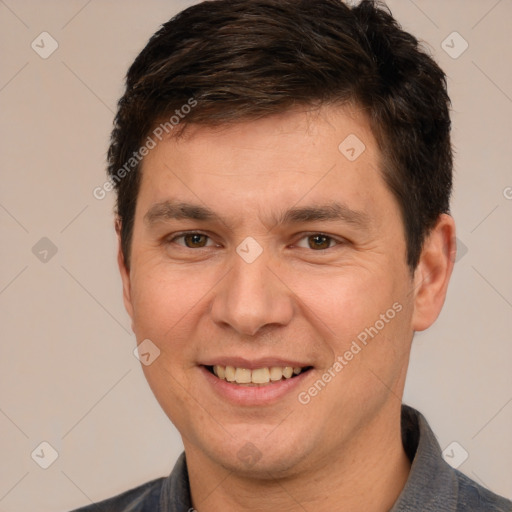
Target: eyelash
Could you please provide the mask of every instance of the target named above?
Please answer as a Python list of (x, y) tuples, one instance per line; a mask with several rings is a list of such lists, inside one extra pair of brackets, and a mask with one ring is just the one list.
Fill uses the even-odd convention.
[[(325, 249), (316, 250), (309, 248), (311, 251), (318, 252), (323, 252), (334, 247), (338, 245), (343, 245), (345, 242), (325, 233), (321, 232), (310, 232), (302, 235), (293, 245), (296, 246), (299, 241), (312, 237), (317, 236), (324, 237), (328, 239), (330, 243), (334, 243), (335, 244)], [(190, 231), (188, 232), (184, 232), (177, 234), (166, 240), (168, 244), (169, 243), (176, 243), (176, 240), (182, 239), (187, 236), (192, 235), (198, 235), (207, 237), (210, 242), (213, 239), (208, 234), (198, 231)], [(212, 246), (208, 246), (196, 248), (188, 247), (183, 244), (176, 244), (186, 249), (196, 250), (199, 249), (205, 249)]]

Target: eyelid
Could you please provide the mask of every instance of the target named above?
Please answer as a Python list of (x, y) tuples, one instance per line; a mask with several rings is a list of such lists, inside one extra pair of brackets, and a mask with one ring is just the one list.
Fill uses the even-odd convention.
[[(211, 235), (206, 232), (198, 230), (189, 230), (185, 231), (172, 233), (164, 238), (164, 242), (169, 243), (176, 243), (176, 245), (189, 249), (186, 245), (177, 243), (176, 240), (187, 235), (192, 235), (196, 234), (206, 236), (208, 240), (212, 244), (201, 248), (199, 248), (193, 250), (203, 249), (214, 246), (220, 246), (221, 244), (216, 243)], [(326, 251), (333, 248), (338, 245), (342, 245), (348, 243), (346, 239), (323, 232), (319, 231), (313, 231), (302, 233), (294, 237), (296, 241), (291, 246), (297, 246), (298, 242), (309, 237), (316, 235), (324, 236), (330, 239), (334, 244), (333, 246), (326, 249), (319, 250), (314, 252), (319, 252)], [(302, 249), (306, 247), (298, 247)]]
[(196, 248), (193, 250), (204, 249), (213, 245), (221, 245), (214, 242), (213, 237), (207, 233), (199, 230), (188, 230), (190, 231), (185, 231), (173, 233), (171, 235), (167, 235), (164, 239), (164, 243), (175, 243), (179, 246), (188, 249), (192, 249), (187, 247), (183, 244), (176, 243), (176, 240), (185, 236), (190, 235), (196, 235), (194, 234), (201, 235), (207, 237), (208, 241), (212, 242), (212, 245), (208, 245), (204, 247)]
[[(313, 232), (302, 233), (296, 237), (296, 241), (291, 245), (297, 246), (298, 242), (306, 238), (317, 235), (324, 236), (330, 240), (335, 243), (332, 247), (328, 247), (327, 249), (321, 249), (314, 252), (319, 252), (326, 251), (333, 248), (338, 245), (342, 245), (347, 243), (347, 240), (341, 237), (338, 237), (324, 232), (318, 231), (311, 231)], [(301, 248), (306, 248), (304, 247), (298, 247)], [(307, 249), (314, 250), (309, 248)]]

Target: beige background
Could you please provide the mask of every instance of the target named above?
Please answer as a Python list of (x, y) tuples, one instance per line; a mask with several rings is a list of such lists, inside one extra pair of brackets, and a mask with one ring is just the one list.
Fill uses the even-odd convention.
[[(121, 299), (121, 287), (115, 263), (115, 241), (112, 226), (113, 195), (99, 202), (91, 191), (105, 181), (104, 162), (114, 110), (126, 69), (158, 25), (192, 2), (180, 1), (0, 0), (0, 38), (2, 50), (0, 69), (0, 134), (1, 166), (0, 213), (1, 237), (0, 298), (2, 339), (0, 365), (0, 512), (62, 511), (106, 497), (169, 472), (181, 448), (180, 438), (153, 398), (132, 351), (135, 343)], [(470, 455), (459, 469), (496, 492), (512, 498), (512, 271), (512, 145), (511, 0), (395, 0), (387, 2), (404, 27), (426, 42), (448, 75), (453, 105), (453, 138), (456, 149), (456, 174), (453, 207), (462, 249), (443, 313), (434, 327), (415, 338), (405, 400), (427, 415), (443, 449), (456, 440)], [(59, 48), (45, 60), (30, 47), (33, 40), (45, 30), (58, 42)], [(45, 440), (59, 453), (56, 461), (44, 471), (30, 455)], [(458, 58), (452, 58), (440, 45), (455, 30), (470, 44)], [(445, 44), (452, 55), (463, 48), (460, 36), (450, 36)], [(54, 256), (43, 243), (34, 254), (32, 248), (45, 236), (58, 248)]]

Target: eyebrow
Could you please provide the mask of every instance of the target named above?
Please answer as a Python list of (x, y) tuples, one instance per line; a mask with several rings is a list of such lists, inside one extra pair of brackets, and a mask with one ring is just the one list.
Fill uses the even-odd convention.
[(370, 222), (370, 218), (365, 212), (353, 210), (344, 204), (335, 202), (327, 205), (300, 207), (294, 207), (285, 212), (277, 222), (279, 224), (286, 224), (303, 223), (321, 221), (341, 221), (360, 228), (365, 228), (369, 226)]
[(220, 220), (220, 218), (215, 212), (204, 206), (181, 202), (167, 201), (163, 201), (152, 206), (144, 216), (144, 220), (150, 225), (160, 222), (173, 219), (178, 220), (187, 220), (187, 219), (200, 221), (215, 220)]
[[(280, 225), (306, 223), (321, 221), (341, 221), (361, 229), (369, 228), (370, 218), (365, 212), (354, 210), (342, 203), (336, 202), (324, 205), (301, 207), (294, 207), (273, 218), (273, 225)], [(153, 205), (144, 216), (145, 222), (150, 225), (169, 220), (219, 221), (226, 224), (219, 215), (207, 207), (201, 205), (167, 200)]]

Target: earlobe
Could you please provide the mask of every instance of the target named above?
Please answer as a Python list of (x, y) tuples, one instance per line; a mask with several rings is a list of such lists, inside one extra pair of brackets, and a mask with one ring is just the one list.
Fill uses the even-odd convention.
[(419, 262), (414, 274), (414, 311), (412, 321), (412, 327), (414, 331), (423, 331), (432, 325), (439, 315), (445, 300), (448, 286), (454, 264), (456, 251), (455, 226), (453, 218), (449, 215), (442, 214), (424, 242)]
[(123, 291), (123, 299), (126, 311), (127, 311), (129, 315), (133, 320), (133, 309), (131, 297), (131, 288), (130, 273), (128, 268), (127, 268), (122, 248), (121, 237), (121, 220), (116, 217), (115, 226), (118, 242), (118, 256), (117, 254), (118, 265), (122, 281)]

